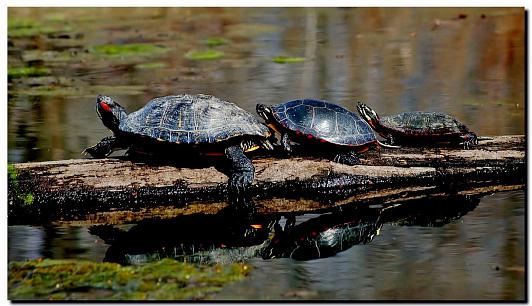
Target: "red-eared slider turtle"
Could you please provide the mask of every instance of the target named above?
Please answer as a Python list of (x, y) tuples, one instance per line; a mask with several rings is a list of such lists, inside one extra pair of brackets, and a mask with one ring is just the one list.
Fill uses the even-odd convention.
[[(271, 135), (269, 128), (261, 123), (252, 115), (232, 103), (224, 101), (212, 96), (200, 95), (183, 95), (159, 97), (151, 100), (141, 109), (128, 115), (125, 109), (108, 96), (98, 96), (96, 100), (96, 110), (104, 125), (113, 132), (114, 136), (105, 138), (94, 146), (88, 148), (84, 151), (96, 158), (101, 158), (109, 155), (112, 151), (138, 146), (155, 150), (179, 149), (202, 152), (209, 155), (214, 155), (218, 152), (225, 155), (232, 163), (231, 175), (229, 180), (230, 190), (238, 190), (251, 184), (254, 177), (254, 168), (251, 161), (243, 154), (261, 147), (273, 149), (267, 138)], [(178, 155), (176, 159), (182, 158)]]
[(314, 150), (321, 146), (322, 152), (335, 152), (334, 161), (349, 165), (360, 163), (355, 153), (365, 151), (371, 146), (378, 146), (379, 142), (370, 126), (356, 114), (340, 106), (324, 101), (309, 99), (301, 99), (268, 106), (259, 103), (256, 108), (257, 112), (271, 128), (281, 133), (281, 143), (286, 152), (292, 152), (290, 140), (302, 144), (311, 144)]
[(435, 112), (406, 112), (394, 115), (384, 117), (380, 117), (376, 112), (364, 104), (359, 102), (357, 107), (360, 114), (377, 133), (388, 140), (388, 144), (427, 144), (448, 143), (461, 145), (466, 149), (478, 143), (476, 134), (472, 132), (462, 123), (453, 117), (447, 114)]

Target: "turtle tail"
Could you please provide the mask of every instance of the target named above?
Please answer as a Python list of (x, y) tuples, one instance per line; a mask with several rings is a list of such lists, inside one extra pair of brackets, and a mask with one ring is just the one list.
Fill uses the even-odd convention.
[(399, 149), (403, 147), (400, 146), (396, 146), (383, 143), (378, 140), (377, 139), (377, 143), (381, 146), (386, 148)]

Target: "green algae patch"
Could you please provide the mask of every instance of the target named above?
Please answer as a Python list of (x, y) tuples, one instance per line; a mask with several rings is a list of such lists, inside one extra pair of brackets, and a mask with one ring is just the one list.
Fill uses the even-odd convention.
[(217, 37), (211, 37), (204, 40), (203, 43), (209, 47), (215, 47), (227, 44), (228, 42), (226, 39)]
[(76, 61), (80, 61), (87, 57), (86, 55), (81, 53), (69, 51), (39, 50), (25, 50), (22, 54), (22, 59), (24, 62), (37, 61), (41, 61), (54, 63), (69, 62)]
[(186, 58), (190, 60), (213, 60), (218, 59), (224, 56), (225, 55), (222, 51), (214, 50), (207, 50), (203, 51), (191, 51), (187, 52), (184, 56)]
[(100, 55), (108, 56), (112, 57), (131, 56), (140, 56), (158, 54), (166, 52), (168, 49), (167, 47), (159, 45), (142, 43), (136, 44), (124, 44), (118, 45), (114, 44), (100, 45), (94, 46), (91, 48), (91, 52)]
[(138, 69), (160, 69), (169, 67), (167, 65), (167, 64), (160, 62), (155, 62), (151, 63), (144, 63), (135, 65), (135, 68)]
[(306, 59), (302, 57), (293, 57), (281, 56), (277, 56), (272, 58), (272, 61), (276, 63), (282, 63), (280, 64), (291, 63), (297, 63), (302, 62)]
[(45, 259), (9, 263), (8, 286), (8, 299), (13, 300), (64, 300), (68, 299), (91, 300), (179, 300), (206, 299), (212, 294), (219, 291), (226, 284), (243, 279), (249, 272), (249, 266), (241, 264), (199, 266), (180, 262), (173, 259), (164, 259), (160, 261), (139, 266), (123, 266), (112, 263), (100, 263), (76, 260), (57, 260)]
[(32, 37), (45, 34), (49, 34), (61, 32), (68, 32), (73, 31), (69, 25), (57, 23), (56, 22), (54, 26), (46, 24), (46, 25), (32, 20), (18, 19), (10, 19), (8, 22), (8, 37), (19, 38), (28, 37)]
[(93, 97), (95, 92), (111, 92), (117, 95), (137, 95), (144, 94), (148, 87), (144, 85), (118, 85), (114, 86), (108, 85), (95, 85), (90, 87), (76, 86), (78, 87), (68, 86), (48, 86), (36, 86), (20, 89), (13, 91), (13, 95), (18, 96), (62, 96), (85, 97)]
[(13, 78), (30, 77), (47, 75), (51, 72), (49, 68), (41, 67), (18, 67), (16, 68), (8, 68), (8, 78)]

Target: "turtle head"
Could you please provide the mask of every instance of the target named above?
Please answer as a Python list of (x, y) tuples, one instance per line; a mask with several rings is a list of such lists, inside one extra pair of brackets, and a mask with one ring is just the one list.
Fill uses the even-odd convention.
[(105, 126), (114, 132), (118, 131), (120, 122), (123, 119), (127, 116), (125, 109), (110, 97), (106, 96), (98, 95), (96, 101), (96, 110), (100, 118)]
[(256, 112), (267, 122), (265, 123), (270, 123), (273, 121), (274, 121), (273, 113), (270, 107), (266, 105), (262, 104), (257, 104), (256, 108)]
[(376, 127), (380, 118), (376, 112), (369, 107), (364, 104), (365, 103), (359, 102), (358, 101), (357, 109), (359, 113), (362, 117), (372, 128)]

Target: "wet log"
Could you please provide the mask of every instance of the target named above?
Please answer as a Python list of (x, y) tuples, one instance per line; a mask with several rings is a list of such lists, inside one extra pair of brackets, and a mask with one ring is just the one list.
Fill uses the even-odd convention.
[[(465, 150), (454, 148), (410, 148), (374, 150), (361, 154), (361, 165), (348, 166), (311, 156), (283, 157), (255, 157), (253, 161), (256, 171), (255, 181), (249, 192), (258, 208), (258, 213), (267, 214), (294, 212), (298, 213), (317, 212), (344, 205), (367, 204), (390, 204), (408, 200), (443, 196), (447, 194), (469, 194), (474, 195), (524, 188), (526, 175), (525, 158), (525, 136), (499, 136), (481, 142), (475, 149)], [(8, 194), (8, 220), (10, 224), (34, 224), (54, 222), (95, 223), (111, 223), (134, 222), (148, 218), (167, 218), (194, 213), (215, 214), (227, 206), (227, 176), (215, 166), (195, 167), (189, 168), (170, 165), (157, 165), (120, 158), (83, 159), (14, 164), (10, 166)]]

